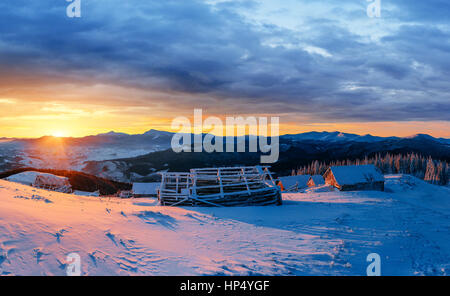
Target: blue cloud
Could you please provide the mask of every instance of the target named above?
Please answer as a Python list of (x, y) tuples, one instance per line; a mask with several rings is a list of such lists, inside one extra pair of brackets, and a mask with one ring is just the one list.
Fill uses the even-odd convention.
[[(387, 3), (381, 20), (372, 20), (365, 15), (366, 0), (325, 1), (318, 4), (314, 1), (293, 1), (292, 7), (277, 7), (276, 2), (234, 1), (194, 1), (82, 0), (82, 19), (69, 19), (65, 14), (66, 2), (62, 0), (44, 0), (38, 1), (17, 0), (0, 2), (0, 77), (38, 77), (44, 81), (35, 83), (54, 83), (66, 80), (72, 83), (88, 84), (92, 81), (146, 90), (175, 91), (202, 96), (198, 104), (214, 106), (221, 100), (228, 100), (235, 110), (252, 113), (293, 113), (313, 118), (339, 121), (447, 120), (450, 107), (448, 79), (450, 60), (449, 3), (437, 0), (416, 2), (399, 0)], [(316, 4), (314, 11), (305, 11), (292, 21), (286, 16)], [(12, 86), (0, 82), (0, 94)], [(173, 99), (161, 98), (161, 102), (174, 103)], [(205, 102), (204, 96), (212, 98)]]

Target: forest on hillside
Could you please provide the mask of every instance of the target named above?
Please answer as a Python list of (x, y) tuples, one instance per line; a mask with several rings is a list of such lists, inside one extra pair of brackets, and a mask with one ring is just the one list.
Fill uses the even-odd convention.
[(440, 185), (446, 185), (449, 183), (450, 175), (450, 168), (448, 162), (440, 160), (435, 160), (430, 157), (425, 157), (416, 153), (402, 154), (377, 154), (373, 157), (365, 157), (364, 159), (348, 160), (350, 159), (333, 161), (328, 163), (319, 161), (317, 160), (305, 166), (301, 166), (292, 170), (292, 175), (323, 175), (329, 166), (356, 165), (373, 164), (381, 170), (383, 174), (409, 174), (433, 184)]

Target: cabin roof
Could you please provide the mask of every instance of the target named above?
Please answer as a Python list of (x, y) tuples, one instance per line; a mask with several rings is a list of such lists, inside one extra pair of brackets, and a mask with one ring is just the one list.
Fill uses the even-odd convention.
[(161, 183), (157, 182), (153, 182), (155, 183), (133, 183), (132, 190), (133, 194), (143, 195), (148, 194), (157, 194), (157, 191), (160, 187)]
[(384, 182), (384, 177), (378, 170), (374, 165), (357, 165), (355, 166), (333, 166), (329, 168), (333, 175), (337, 183), (341, 185), (353, 185), (362, 183), (379, 182)]
[(32, 171), (27, 171), (25, 172), (24, 172), (12, 175), (6, 178), (6, 180), (26, 185), (31, 185), (35, 183), (36, 177), (37, 176), (41, 174), (40, 172)]
[(64, 177), (57, 176), (52, 174), (45, 173), (34, 171), (28, 171), (20, 173), (8, 177), (6, 180), (13, 182), (19, 183), (30, 186), (34, 184), (37, 178), (38, 176), (40, 180), (40, 181), (50, 185), (58, 185), (65, 186), (69, 182), (68, 178)]
[(279, 177), (279, 179), (283, 185), (284, 188), (288, 188), (297, 185), (301, 188), (302, 187), (307, 187), (307, 182), (309, 181), (310, 175), (297, 175), (293, 176)]
[(309, 178), (313, 180), (315, 185), (321, 185), (325, 184), (325, 183), (324, 179), (322, 175), (314, 175)]
[(40, 173), (42, 174), (37, 175), (35, 181), (36, 183), (39, 182), (43, 184), (54, 186), (63, 186), (70, 185), (69, 180), (67, 177), (62, 177), (51, 174), (44, 173)]

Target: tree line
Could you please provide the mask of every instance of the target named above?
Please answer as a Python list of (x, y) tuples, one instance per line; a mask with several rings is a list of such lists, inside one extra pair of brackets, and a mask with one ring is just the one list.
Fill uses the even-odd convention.
[(316, 160), (309, 164), (292, 170), (292, 175), (323, 175), (330, 166), (355, 165), (373, 164), (381, 170), (383, 174), (409, 174), (433, 184), (440, 185), (446, 185), (449, 183), (450, 175), (450, 169), (449, 164), (445, 161), (437, 160), (414, 153), (405, 154), (377, 154), (372, 157), (365, 157), (364, 159), (348, 160), (350, 159), (332, 161), (327, 163)]

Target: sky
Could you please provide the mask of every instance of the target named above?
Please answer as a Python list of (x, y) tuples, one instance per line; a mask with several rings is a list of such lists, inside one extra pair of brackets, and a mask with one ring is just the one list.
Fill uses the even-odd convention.
[(170, 130), (172, 120), (179, 116), (193, 117), (194, 108), (202, 108), (204, 116), (280, 116), (281, 134), (311, 131), (337, 131), (384, 136), (406, 136), (421, 133), (450, 138), (450, 2), (446, 0), (411, 1), (407, 0), (381, 0), (381, 18), (370, 18), (365, 10), (371, 3), (366, 0), (315, 1), (311, 0), (256, 0), (252, 1), (198, 0), (163, 1), (119, 0), (81, 0), (81, 18), (69, 18), (65, 10), (70, 3), (63, 0), (16, 0), (0, 2), (0, 137), (39, 137), (45, 135), (82, 136), (111, 131), (133, 133), (141, 133), (151, 129)]

